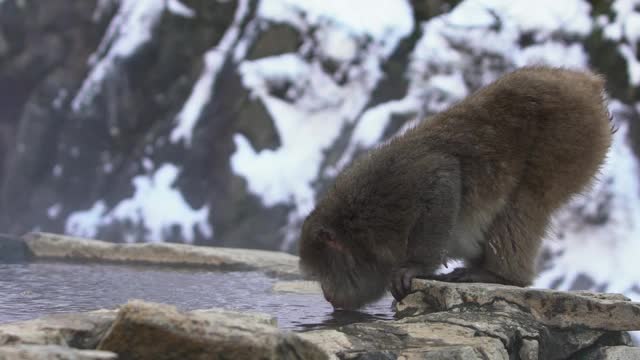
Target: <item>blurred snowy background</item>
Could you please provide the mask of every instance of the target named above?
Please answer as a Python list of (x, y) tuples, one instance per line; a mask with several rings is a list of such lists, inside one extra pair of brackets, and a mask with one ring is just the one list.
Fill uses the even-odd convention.
[(564, 289), (591, 289), (624, 293), (640, 301), (640, 194), (637, 159), (640, 154), (639, 90), (640, 0), (557, 0), (237, 0), (0, 0), (0, 231), (19, 234), (35, 229), (117, 241), (173, 241), (209, 245), (277, 249), (295, 252), (298, 225), (334, 176), (358, 154), (435, 112), (441, 110), (507, 71), (531, 63), (595, 69), (607, 76), (611, 110), (620, 130), (598, 185), (560, 211), (540, 262), (543, 270), (536, 285)]

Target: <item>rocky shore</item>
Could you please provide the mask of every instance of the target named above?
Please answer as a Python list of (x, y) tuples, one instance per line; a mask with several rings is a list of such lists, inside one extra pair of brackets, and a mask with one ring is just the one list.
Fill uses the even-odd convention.
[[(485, 284), (456, 284), (414, 279), (412, 294), (396, 305), (397, 320), (373, 321), (304, 332), (285, 331), (278, 328), (275, 319), (268, 315), (213, 309), (181, 311), (171, 305), (132, 300), (116, 309), (68, 314), (56, 314), (33, 320), (0, 325), (0, 359), (67, 359), (90, 360), (123, 359), (490, 359), (640, 359), (640, 348), (634, 347), (627, 331), (640, 329), (640, 305), (620, 295), (583, 292), (566, 292)], [(290, 279), (297, 276), (297, 258), (291, 255), (273, 252), (232, 249), (223, 249), (171, 244), (111, 244), (93, 240), (79, 239), (50, 234), (34, 233), (15, 240), (11, 248), (28, 256), (27, 260), (98, 261), (196, 266), (217, 269), (261, 269), (287, 281), (277, 282), (272, 291), (314, 294), (320, 292), (316, 284)]]

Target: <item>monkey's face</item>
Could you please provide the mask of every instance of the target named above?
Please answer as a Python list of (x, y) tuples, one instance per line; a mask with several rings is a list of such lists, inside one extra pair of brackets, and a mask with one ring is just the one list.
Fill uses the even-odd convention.
[(314, 224), (313, 219), (307, 219), (303, 227), (300, 242), (300, 266), (303, 273), (308, 277), (320, 282), (326, 300), (336, 308), (343, 309), (356, 309), (381, 297), (384, 293), (389, 276), (377, 263), (377, 259), (370, 253), (370, 249), (364, 249), (361, 242), (352, 234), (348, 238), (344, 232), (337, 231), (324, 225)]

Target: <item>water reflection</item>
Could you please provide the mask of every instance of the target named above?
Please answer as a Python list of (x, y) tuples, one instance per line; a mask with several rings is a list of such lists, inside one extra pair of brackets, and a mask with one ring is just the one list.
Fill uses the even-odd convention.
[(389, 310), (385, 312), (371, 313), (367, 312), (374, 309), (366, 308), (360, 311), (342, 310), (336, 310), (329, 314), (319, 323), (297, 323), (297, 328), (301, 330), (310, 330), (326, 328), (334, 328), (355, 323), (370, 322), (378, 320), (389, 319), (393, 318), (393, 314), (389, 306)]
[(217, 307), (234, 310), (263, 312), (276, 316), (280, 328), (303, 330), (342, 326), (350, 323), (392, 318), (391, 298), (387, 297), (359, 311), (334, 311), (331, 305), (326, 302), (321, 294), (272, 293), (271, 289), (275, 280), (259, 272), (216, 272), (188, 269), (174, 269), (146, 266), (128, 266), (84, 264), (42, 263), (24, 263), (20, 264), (0, 264), (0, 322), (32, 319), (49, 313), (86, 311), (104, 308), (114, 308), (130, 299), (137, 299), (172, 304), (183, 310), (200, 309)]

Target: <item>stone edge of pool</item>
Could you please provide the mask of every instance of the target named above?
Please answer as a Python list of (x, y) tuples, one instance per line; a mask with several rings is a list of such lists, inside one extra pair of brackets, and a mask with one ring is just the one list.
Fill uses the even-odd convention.
[(33, 232), (20, 236), (0, 235), (0, 263), (40, 260), (79, 261), (86, 262), (107, 262), (111, 263), (198, 267), (217, 270), (258, 270), (277, 277), (291, 279), (300, 278), (298, 266), (298, 257), (284, 252), (247, 249), (214, 247), (169, 243), (112, 243), (98, 240), (81, 238), (41, 232)]
[[(446, 359), (454, 357), (462, 359), (567, 359), (640, 358), (640, 349), (634, 345), (626, 330), (640, 330), (640, 305), (621, 295), (584, 292), (568, 292), (487, 284), (459, 284), (415, 279), (411, 294), (396, 306), (398, 319), (361, 322), (327, 329), (293, 332), (278, 329), (269, 315), (256, 315), (209, 309), (184, 312), (168, 305), (131, 301), (115, 310), (53, 315), (34, 320), (0, 325), (0, 359), (38, 359), (50, 357), (104, 360), (135, 353), (141, 359), (157, 359), (160, 353), (166, 359), (189, 359), (183, 351), (172, 357), (164, 356), (178, 348), (195, 357), (214, 353), (232, 358), (261, 359), (302, 358), (308, 359), (367, 358), (417, 358)], [(46, 233), (30, 233), (22, 237), (0, 236), (1, 262), (24, 259), (51, 259), (64, 261), (107, 262), (127, 264), (138, 263), (168, 266), (196, 266), (217, 270), (240, 268), (263, 271), (279, 277), (298, 276), (298, 257), (289, 254), (269, 251), (221, 248), (162, 243), (118, 244)], [(317, 284), (295, 280), (274, 285), (273, 292), (318, 293)]]

